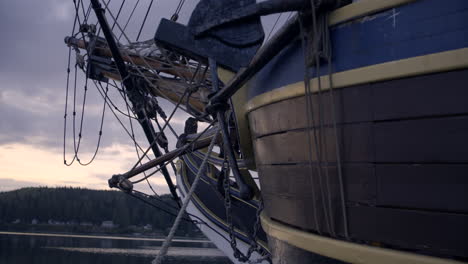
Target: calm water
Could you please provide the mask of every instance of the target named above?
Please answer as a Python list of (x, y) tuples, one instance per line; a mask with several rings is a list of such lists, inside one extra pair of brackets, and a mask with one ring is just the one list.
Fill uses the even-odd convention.
[[(115, 239), (103, 237), (62, 237), (50, 236), (22, 235), (0, 232), (0, 264), (79, 264), (102, 264), (150, 264), (162, 242), (153, 240), (139, 240)], [(231, 262), (210, 243), (206, 242), (192, 241), (178, 241), (174, 243), (169, 252), (169, 256), (162, 262), (165, 264), (180, 264), (184, 263), (195, 264), (227, 264)]]

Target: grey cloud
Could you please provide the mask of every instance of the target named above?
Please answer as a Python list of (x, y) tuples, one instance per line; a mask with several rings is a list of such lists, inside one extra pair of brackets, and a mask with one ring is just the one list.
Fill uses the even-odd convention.
[[(64, 36), (69, 35), (73, 24), (73, 15), (68, 17), (55, 14), (57, 8), (73, 13), (73, 1), (69, 1), (64, 5), (64, 1), (54, 0), (46, 0), (40, 1), (31, 0), (27, 1), (0, 1), (0, 31), (2, 35), (0, 70), (0, 111), (2, 115), (0, 122), (0, 144), (20, 142), (60, 150), (62, 142), (67, 56), (68, 50), (63, 41)], [(91, 82), (88, 86), (87, 109), (83, 134), (85, 145), (82, 150), (91, 152), (96, 142), (100, 119), (100, 110), (102, 106), (102, 99), (96, 91)], [(107, 146), (115, 142), (129, 142), (128, 137), (107, 108), (102, 146)], [(177, 3), (171, 0), (163, 0), (154, 2), (152, 15), (148, 20), (143, 32), (145, 38), (150, 38), (154, 33), (157, 23), (164, 11), (168, 17), (167, 10), (174, 10)], [(46, 97), (45, 101), (54, 106), (54, 110), (47, 113), (41, 113), (33, 107), (37, 96)], [(4, 101), (6, 92), (15, 92), (21, 95), (16, 101), (14, 105)], [(81, 107), (81, 98), (84, 74), (80, 73), (77, 106)], [(122, 13), (119, 23), (124, 23), (130, 11), (128, 7), (134, 1), (126, 1), (127, 6)], [(138, 18), (143, 18), (145, 9), (143, 3), (134, 16)], [(189, 11), (192, 2), (187, 4), (182, 13)], [(141, 138), (141, 131), (135, 123), (137, 133)], [(122, 117), (123, 122), (129, 123), (127, 119)], [(91, 113), (89, 109), (96, 109), (95, 113)], [(68, 114), (71, 117), (71, 103)], [(71, 135), (72, 130), (70, 125), (68, 129)], [(74, 54), (72, 54), (72, 66), (74, 61)], [(134, 35), (136, 30), (129, 30)], [(181, 20), (188, 16), (182, 15)], [(71, 125), (71, 119), (67, 123)]]
[[(68, 57), (68, 50), (62, 39), (71, 33), (74, 15), (73, 0), (13, 0), (11, 1), (0, 1), (0, 31), (2, 38), (0, 45), (0, 122), (0, 145), (11, 143), (22, 143), (32, 145), (54, 151), (60, 156), (62, 151), (64, 102), (65, 96), (66, 68)], [(94, 86), (90, 83), (81, 150), (86, 157), (93, 153), (98, 135), (102, 98), (96, 92)], [(152, 38), (162, 17), (170, 18), (179, 1), (169, 0), (159, 0), (154, 2), (150, 15), (143, 30), (141, 40)], [(101, 146), (105, 147), (116, 143), (131, 144), (129, 138), (107, 108)], [(135, 38), (149, 1), (141, 1), (142, 5), (136, 11), (134, 23), (129, 24), (127, 31), (131, 37)], [(0, 188), (13, 188), (14, 186), (39, 185), (39, 183), (17, 181), (10, 179), (0, 179)], [(192, 10), (198, 1), (187, 1), (181, 12), (179, 22), (186, 23)], [(71, 119), (69, 119), (67, 140), (68, 160), (73, 154), (73, 145)], [(124, 25), (131, 10), (131, 5), (136, 1), (126, 1), (126, 6), (119, 19), (119, 23)], [(263, 19), (267, 36), (278, 15), (272, 15)], [(147, 143), (137, 123), (133, 122), (137, 136), (143, 148), (147, 148)], [(186, 116), (179, 113), (174, 117), (183, 121), (174, 124), (174, 128), (180, 133), (183, 129), (183, 122)], [(78, 113), (81, 105), (81, 96), (83, 91), (81, 83), (78, 87)], [(111, 1), (113, 13), (117, 13), (119, 1)], [(160, 100), (169, 115), (171, 107), (164, 100)], [(12, 99), (7, 95), (13, 93), (20, 95)], [(129, 127), (127, 118), (121, 117), (122, 121)], [(175, 146), (175, 139), (171, 136), (170, 145)], [(157, 186), (158, 190), (166, 190), (163, 186)], [(283, 15), (279, 25), (284, 20), (287, 16)], [(94, 22), (96, 18), (92, 16), (89, 21)], [(79, 79), (82, 83), (83, 73), (81, 73)], [(72, 52), (72, 67), (74, 62), (74, 56)], [(116, 101), (118, 96), (114, 93), (113, 97)], [(71, 118), (71, 107), (68, 114)], [(116, 27), (115, 33), (119, 34)]]

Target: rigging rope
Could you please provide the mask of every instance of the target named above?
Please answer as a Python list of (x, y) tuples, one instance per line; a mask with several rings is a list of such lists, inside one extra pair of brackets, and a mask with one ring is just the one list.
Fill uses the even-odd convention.
[[(113, 110), (114, 109), (120, 114), (131, 119), (135, 119), (136, 120), (135, 114), (132, 111), (133, 116), (128, 113), (125, 113), (117, 107), (115, 103), (109, 98), (108, 99), (109, 101), (112, 106)], [(119, 90), (119, 95), (121, 92), (118, 87), (114, 84), (107, 83), (107, 85), (109, 85)], [(125, 99), (124, 96), (123, 99)]]
[[(71, 53), (72, 49), (69, 45), (68, 52), (67, 72), (66, 83), (65, 101), (64, 118), (64, 133), (63, 140), (63, 157), (64, 163), (66, 166), (70, 166), (74, 163), (76, 156), (74, 156), (72, 161), (69, 164), (66, 159), (66, 130), (67, 126), (68, 106), (69, 86), (70, 81), (70, 77)], [(71, 35), (75, 35), (76, 24), (78, 20), (78, 16), (76, 14), (75, 17)]]
[[(132, 182), (132, 184), (135, 184), (140, 182), (152, 176), (156, 173), (160, 171), (162, 166), (164, 166), (168, 165), (170, 161), (174, 160), (178, 156), (188, 149), (199, 139), (211, 128), (213, 124), (211, 124), (201, 133), (191, 142), (179, 150), (177, 155), (168, 161), (167, 161), (157, 169), (150, 174), (143, 178), (139, 180)], [(130, 171), (131, 172), (133, 169)]]
[[(191, 222), (194, 224), (201, 224), (205, 226), (214, 232), (227, 242), (229, 242), (229, 239), (224, 236), (224, 235), (214, 228), (212, 227), (199, 217), (190, 213), (186, 212), (187, 215), (191, 217), (196, 219), (195, 221), (191, 219), (183, 218), (182, 220), (186, 221)], [(166, 202), (160, 198), (152, 196), (148, 196), (148, 195), (142, 192), (136, 191), (138, 190), (133, 190), (133, 192), (149, 198), (154, 199), (162, 203), (168, 207), (174, 209), (179, 210), (179, 208), (173, 206)], [(161, 208), (145, 200), (141, 199), (139, 199), (143, 202), (155, 208), (162, 210)], [(172, 213), (167, 210), (162, 211), (165, 212), (170, 215), (177, 218), (177, 214)], [(142, 197), (137, 197), (140, 198)]]
[[(84, 163), (82, 163), (80, 159), (79, 160), (77, 156), (77, 160), (81, 166), (87, 166), (91, 164), (95, 159), (99, 151), (102, 135), (102, 131), (104, 122), (105, 112), (107, 103), (106, 101), (107, 99), (104, 99), (103, 109), (102, 113), (101, 118), (100, 128), (98, 134), (98, 138), (96, 146), (96, 148), (92, 157), (88, 162)], [(105, 92), (106, 98), (107, 98), (107, 94), (109, 90), (107, 85)], [(102, 86), (101, 87), (103, 90)]]
[(146, 22), (147, 18), (153, 4), (153, 1), (155, 0), (151, 0), (151, 1), (148, 8), (143, 20), (143, 21), (138, 34), (136, 40), (137, 41), (138, 41), (141, 34), (144, 26)]
[[(76, 143), (76, 127), (74, 130), (75, 135), (74, 138), (74, 144), (75, 154), (74, 158), (75, 158), (79, 161), (77, 155), (81, 141), (84, 116), (84, 107), (82, 107), (82, 117), (80, 123), (80, 129), (78, 143)], [(169, 123), (175, 112), (178, 108), (180, 104), (180, 103), (176, 105), (174, 110), (168, 120), (165, 120), (165, 123), (163, 128), (161, 128), (161, 132), (162, 132), (168, 125), (173, 132), (174, 132), (172, 128)], [(135, 136), (133, 130), (131, 135), (117, 116), (110, 106), (109, 106), (111, 109), (114, 115), (118, 120), (119, 122), (135, 143), (136, 143), (135, 138)], [(114, 108), (122, 114), (125, 114), (117, 108), (113, 102), (109, 98), (107, 95), (107, 92), (104, 96), (102, 91), (101, 93), (100, 91), (101, 96), (106, 100), (109, 99), (105, 104), (109, 104), (108, 103), (112, 104)], [(76, 84), (77, 78), (76, 76), (77, 72), (75, 68), (75, 70), (75, 78), (74, 103), (74, 122), (76, 119)], [(82, 1), (80, 0), (79, 4), (75, 4), (76, 16), (77, 21), (78, 20), (79, 24), (81, 24), (78, 12), (80, 2), (82, 5)], [(113, 17), (112, 13), (111, 15), (114, 19), (115, 25), (119, 26), (119, 27), (122, 31), (122, 35), (126, 37), (128, 41), (128, 39), (125, 34), (124, 30), (121, 29), (117, 22), (117, 19)], [(146, 152), (139, 159), (140, 162), (146, 156), (147, 152)], [(106, 2), (104, 1), (105, 6), (106, 4), (106, 8), (108, 11), (108, 5), (110, 2), (110, 0)], [(85, 11), (84, 13), (84, 8), (82, 7), (83, 14), (86, 16)], [(156, 143), (158, 138), (156, 138), (156, 139), (152, 144)], [(87, 91), (87, 85), (85, 85), (85, 91)], [(84, 103), (86, 99), (86, 97), (85, 96), (83, 99)], [(99, 89), (96, 84), (96, 82), (95, 81), (94, 85)], [(133, 11), (136, 9), (137, 5), (136, 4)], [(132, 16), (133, 15), (130, 15), (129, 20), (130, 20)], [(102, 87), (100, 88), (103, 89), (101, 84), (100, 83), (98, 84)], [(126, 116), (130, 117), (129, 113)], [(162, 133), (160, 133), (158, 136), (162, 135)], [(84, 40), (84, 36), (82, 31), (83, 38)], [(183, 99), (184, 95), (183, 95), (181, 99)], [(129, 21), (127, 21), (127, 26), (128, 24)], [(128, 107), (128, 103), (126, 103), (127, 105)], [(142, 148), (138, 146), (140, 149)], [(76, 64), (75, 67), (76, 69)], [(146, 78), (145, 79), (148, 81)], [(87, 78), (86, 81), (87, 83)], [(74, 124), (75, 126), (75, 121)]]
[[(175, 107), (169, 118), (165, 123), (163, 127), (161, 132), (163, 132), (172, 118), (178, 108), (184, 97), (187, 93), (187, 88), (186, 90)], [(132, 170), (139, 164), (144, 157), (146, 157), (149, 151), (158, 140), (161, 135), (162, 134), (158, 134), (155, 139), (150, 145), (148, 149), (144, 152), (141, 158), (139, 158), (138, 162), (133, 166)], [(121, 37), (123, 35), (127, 40), (130, 44), (130, 41), (124, 31), (125, 29), (126, 28), (122, 29), (118, 23), (116, 22), (117, 27), (122, 31)], [(137, 67), (136, 69), (144, 78), (151, 86), (155, 86), (148, 79), (145, 75), (141, 73), (141, 72)], [(109, 14), (114, 20), (115, 21), (117, 21), (112, 13), (109, 8), (107, 4), (105, 4), (105, 7)], [(138, 54), (137, 55), (145, 61), (147, 61), (145, 59)], [(139, 0), (138, 0), (137, 4), (138, 4)], [(135, 9), (136, 7), (137, 5), (135, 5)], [(128, 20), (127, 23), (128, 25)]]
[(318, 146), (318, 142), (316, 130), (312, 127), (315, 127), (315, 123), (314, 112), (311, 103), (311, 95), (310, 78), (309, 71), (307, 65), (307, 57), (306, 38), (305, 31), (303, 23), (303, 18), (300, 18), (299, 21), (301, 32), (301, 37), (302, 47), (304, 54), (304, 63), (305, 67), (304, 76), (305, 98), (306, 106), (307, 128), (307, 135), (308, 157), (309, 155), (308, 164), (308, 168), (312, 186), (311, 190), (313, 198), (313, 206), (314, 214), (315, 230), (320, 234), (322, 234), (318, 219), (318, 214), (316, 200), (316, 194), (314, 186), (313, 173), (313, 166), (312, 159), (313, 155), (312, 150), (313, 149), (311, 139), (311, 130), (313, 129), (313, 136), (315, 144), (315, 150), (318, 161), (319, 160), (317, 168), (318, 176), (321, 177), (320, 156)]
[[(319, 49), (314, 52), (315, 67), (315, 71), (316, 77), (318, 81), (318, 100), (319, 128), (321, 132), (319, 135), (319, 148), (324, 151), (324, 155), (325, 179), (327, 193), (328, 209), (328, 213), (324, 206), (324, 209), (329, 218), (327, 221), (327, 225), (329, 226), (329, 230), (334, 237), (335, 235), (334, 224), (334, 220), (331, 197), (330, 186), (330, 179), (328, 167), (328, 150), (325, 130), (324, 119), (324, 115), (322, 97), (322, 88), (320, 70), (321, 65), (320, 64)], [(321, 35), (322, 32), (319, 33), (317, 26), (318, 21), (316, 8), (315, 5), (315, 1), (311, 0), (312, 12), (312, 21), (314, 37), (316, 38), (320, 38), (324, 35)], [(322, 177), (319, 177), (320, 184), (322, 187)], [(322, 197), (324, 197), (323, 188), (320, 188), (321, 190)]]
[[(119, 89), (119, 93), (123, 98), (125, 102), (126, 107), (129, 120), (129, 124), (130, 126), (133, 144), (135, 148), (135, 151), (137, 155), (138, 159), (140, 159), (140, 153), (138, 149), (135, 137), (135, 133), (134, 132), (132, 119), (130, 116), (130, 108), (129, 104), (127, 100), (126, 92), (123, 88), (121, 92)], [(149, 187), (153, 193), (154, 195), (158, 196), (158, 195), (147, 178), (146, 179), (146, 181)], [(146, 172), (143, 172), (144, 177), (146, 177)], [(139, 164), (142, 165), (141, 161)], [(134, 113), (133, 113), (134, 115), (136, 114)]]
[[(162, 129), (158, 121), (157, 116), (154, 119), (155, 123), (156, 123), (159, 130), (161, 131), (162, 137), (166, 139), (167, 141), (167, 138), (162, 130)], [(177, 170), (175, 166), (172, 160), (171, 161), (170, 163), (173, 170), (175, 174)], [(166, 154), (169, 153), (169, 149), (167, 143), (166, 146), (163, 147), (164, 151)], [(179, 139), (178, 135), (172, 130), (177, 140), (178, 139)], [(172, 127), (170, 126), (169, 126), (170, 128)]]
[(184, 214), (192, 196), (201, 178), (202, 173), (205, 171), (205, 167), (207, 163), (208, 157), (211, 154), (219, 133), (219, 128), (218, 128), (208, 148), (208, 152), (203, 160), (195, 178), (189, 191), (185, 197), (181, 208), (168, 235), (165, 240), (157, 256), (152, 262), (152, 264), (161, 264), (162, 259), (164, 258), (167, 253), (173, 238), (182, 218), (183, 214)]
[[(101, 28), (99, 24), (98, 27), (99, 25), (99, 30), (98, 28), (96, 36), (99, 36), (101, 32)], [(108, 0), (107, 2), (107, 6), (109, 4), (111, 0)]]
[[(334, 138), (340, 197), (344, 229), (343, 229), (345, 237), (349, 238), (343, 179), (341, 161), (341, 154), (339, 145), (334, 90), (332, 80), (332, 59), (331, 45), (328, 24), (328, 14), (322, 14), (318, 18), (314, 1), (311, 1), (312, 29), (313, 34), (307, 40), (310, 47), (306, 48), (306, 35), (303, 21), (304, 17), (300, 20), (300, 27), (302, 38), (302, 47), (304, 51), (304, 58), (305, 74), (304, 78), (308, 134), (307, 138), (309, 149), (309, 172), (313, 185), (312, 168), (311, 131), (313, 129), (317, 159), (319, 186), (321, 193), (322, 206), (326, 224), (331, 235), (336, 238), (334, 212), (331, 195), (330, 184), (330, 177), (328, 171), (329, 164), (327, 151), (328, 149), (325, 130), (324, 117), (322, 88), (320, 70), (320, 60), (322, 56), (326, 61), (328, 72), (328, 80), (330, 88), (330, 103)], [(313, 54), (312, 63), (317, 81), (318, 89), (316, 94), (318, 106), (318, 117), (319, 123), (318, 127), (316, 126), (312, 98), (312, 90), (310, 86), (309, 67), (309, 51)], [(325, 171), (326, 184), (328, 207), (324, 204), (325, 196), (322, 185), (322, 162), (324, 163)], [(315, 193), (314, 186), (312, 186), (315, 222), (318, 234), (324, 231), (319, 228), (318, 224)], [(317, 128), (320, 132), (318, 141), (317, 139)], [(323, 155), (326, 158), (322, 159)], [(322, 157), (322, 151), (324, 152)]]
[(267, 37), (265, 41), (267, 41), (270, 37), (276, 26), (283, 13), (280, 13), (277, 18), (274, 24)]
[[(72, 162), (76, 160), (80, 165), (86, 166), (92, 163), (99, 148), (100, 141), (102, 132), (102, 123), (101, 126), (96, 151), (92, 158), (91, 158), (90, 162), (83, 163), (78, 156), (79, 151), (81, 144), (83, 128), (84, 117), (87, 95), (88, 78), (88, 74), (85, 75), (85, 79), (83, 99), (81, 110), (80, 126), (78, 136), (78, 144), (76, 141), (76, 98), (77, 76), (77, 68), (78, 66), (82, 67), (82, 65), (79, 65), (78, 60), (75, 64), (74, 85), (73, 108), (73, 131), (74, 153), (74, 158)], [(81, 29), (81, 25), (83, 25), (80, 20), (79, 12), (80, 6), (84, 16), (84, 20), (87, 20), (87, 16), (90, 15), (85, 13), (83, 1), (81, 0), (78, 3), (74, 0), (75, 10), (75, 16), (80, 26), (80, 30), (77, 34), (81, 33), (83, 40), (85, 40), (85, 36), (83, 31)], [(88, 47), (85, 46), (86, 49), (89, 53)], [(77, 58), (79, 52), (77, 49)], [(90, 7), (88, 7), (88, 11), (90, 11)], [(82, 69), (86, 73), (83, 67)], [(103, 112), (106, 110), (104, 108)]]
[[(76, 140), (76, 113), (77, 83), (78, 79), (77, 74), (78, 70), (78, 66), (82, 67), (77, 60), (74, 67), (74, 75), (73, 108), (73, 135), (74, 155), (72, 161), (68, 163), (66, 160), (66, 134), (68, 110), (68, 103), (70, 74), (71, 46), (69, 49), (68, 63), (67, 70), (67, 77), (65, 110), (64, 119), (64, 142), (63, 144), (64, 148), (63, 152), (64, 164), (67, 166), (71, 166), (75, 160), (82, 166), (87, 166), (93, 162), (97, 154), (100, 144), (102, 134), (102, 130), (105, 112), (105, 104), (104, 104), (99, 133), (98, 134), (97, 146), (95, 151), (92, 157), (89, 162), (82, 162), (78, 155), (82, 140), (82, 136), (84, 119), (85, 108), (86, 104), (88, 79), (88, 75), (86, 74), (84, 89), (83, 100), (81, 111), (80, 126), (78, 136), (78, 143)], [(72, 35), (75, 35), (75, 33), (77, 21), (81, 28), (81, 22), (79, 12), (81, 6), (81, 8), (85, 21), (90, 13), (86, 14), (82, 0), (80, 0), (77, 4), (76, 0), (74, 0), (75, 12), (75, 16), (74, 23), (72, 31)], [(80, 30), (77, 34), (81, 34), (83, 39), (85, 38), (84, 33)], [(77, 49), (77, 59), (79, 52)]]
[(176, 21), (177, 21), (179, 17), (179, 13), (181, 10), (185, 2), (185, 0), (180, 0), (178, 5), (173, 15), (172, 14), (171, 20), (175, 22)]
[[(110, 102), (110, 98), (108, 98), (108, 102), (107, 103), (108, 107), (111, 111), (116, 119), (130, 138), (134, 140), (134, 139), (131, 134), (123, 123), (113, 109), (110, 105), (109, 100)], [(96, 81), (92, 82), (94, 83), (98, 91), (103, 98), (104, 100), (105, 96), (103, 92), (99, 90), (99, 88)], [(135, 142), (140, 149), (142, 152), (143, 150), (139, 144), (135, 141)], [(149, 159), (148, 156), (147, 158)]]
[[(114, 85), (107, 83), (105, 90), (102, 85), (101, 82), (97, 82), (93, 80), (93, 82), (101, 96), (102, 96), (104, 100), (103, 115), (101, 119), (103, 123), (104, 117), (104, 111), (107, 106), (130, 137), (134, 142), (135, 147), (138, 157), (139, 155), (138, 147), (142, 151), (143, 151), (136, 141), (131, 118), (136, 118), (131, 116), (128, 102), (125, 100), (127, 109), (127, 114), (123, 113), (114, 103), (109, 97), (107, 93), (108, 91), (108, 85), (118, 88)], [(85, 90), (85, 94), (83, 98), (83, 106), (81, 110), (80, 130), (78, 131), (79, 137), (78, 142), (76, 142), (76, 135), (74, 136), (75, 158), (80, 162), (77, 155), (81, 143), (83, 123), (85, 111), (86, 96), (87, 88), (87, 84), (88, 80), (86, 78)], [(155, 121), (160, 129), (161, 133), (168, 126), (177, 138), (177, 134), (174, 130), (170, 124), (172, 118), (179, 107), (187, 92), (187, 89), (182, 96), (181, 101), (176, 104), (174, 109), (170, 116), (167, 120), (163, 117), (163, 119), (165, 122), (163, 127), (160, 126), (156, 117)], [(120, 27), (117, 21), (120, 14), (125, 1), (124, 0), (119, 8), (119, 12), (114, 19), (114, 23), (113, 28), (116, 24), (122, 31), (119, 40), (123, 35), (128, 39), (124, 31), (132, 17), (135, 10), (138, 4), (139, 0), (135, 6), (123, 30)], [(119, 118), (114, 109), (121, 114), (129, 118), (130, 124), (131, 134)], [(76, 114), (76, 95), (77, 69), (75, 64), (75, 79), (74, 102), (74, 124), (75, 126)], [(82, 10), (85, 17), (84, 22), (88, 20), (89, 16), (89, 11), (91, 6), (88, 7), (88, 14), (86, 14), (83, 4), (83, 0), (79, 0), (81, 4), (81, 12)], [(65, 159), (65, 149), (66, 127), (66, 123), (67, 109), (66, 107), (64, 118), (65, 116), (64, 137), (64, 159), (65, 163), (67, 163)], [(140, 69), (136, 68), (143, 78), (153, 86), (155, 86), (148, 79), (141, 71)], [(137, 39), (138, 40), (146, 20), (149, 10), (148, 10), (141, 28), (139, 33)], [(78, 24), (82, 25), (79, 14), (77, 14), (74, 20), (78, 21)], [(138, 158), (141, 165), (141, 161), (145, 156), (147, 159), (147, 150), (142, 156)], [(148, 178), (145, 174), (145, 178), (155, 195), (157, 195), (148, 180)], [(177, 13), (181, 11), (182, 6), (185, 1), (181, 1), (178, 8)], [(68, 80), (67, 83), (66, 100), (66, 104), (68, 107)], [(178, 77), (187, 81), (186, 76), (183, 75)], [(168, 62), (171, 66), (175, 66), (173, 62), (170, 59)], [(67, 75), (69, 81), (70, 70), (68, 66)], [(70, 64), (71, 51), (71, 47), (69, 50), (69, 62)], [(99, 136), (97, 148), (98, 150), (100, 143), (100, 138)], [(102, 122), (101, 127), (99, 132), (101, 137), (102, 133)], [(82, 39), (85, 40), (84, 32), (79, 32), (83, 35)], [(191, 79), (190, 83), (192, 83), (195, 77), (195, 74)], [(96, 157), (97, 150), (93, 156), (92, 161)], [(108, 9), (109, 0), (106, 5), (106, 9)], [(222, 237), (227, 240), (223, 235), (218, 233)], [(80, 4), (74, 6), (78, 8)], [(171, 54), (166, 54), (167, 57)], [(205, 66), (205, 73), (207, 69)], [(157, 141), (155, 140), (152, 144), (153, 144)], [(100, 31), (96, 34), (99, 35)], [(91, 52), (87, 49), (88, 53)], [(138, 53), (137, 55), (141, 57)], [(188, 63), (190, 61), (185, 61)], [(212, 125), (210, 123), (210, 128)], [(74, 26), (75, 28), (76, 21)], [(74, 32), (71, 33), (74, 35)], [(86, 57), (88, 54), (85, 54)], [(158, 134), (162, 135), (163, 133)], [(124, 99), (126, 99), (125, 95)], [(179, 108), (183, 110), (183, 108)]]
[[(140, 75), (147, 83), (148, 85), (157, 91), (159, 91), (159, 88), (149, 80), (147, 76), (143, 73), (139, 67), (135, 67), (135, 69)], [(134, 50), (137, 52), (135, 54), (146, 64), (147, 70), (152, 70), (152, 68), (148, 63), (145, 57), (141, 56), (141, 55), (138, 50)], [(123, 36), (125, 37), (128, 43), (132, 43), (128, 37), (125, 33), (124, 29), (126, 28), (122, 29), (119, 23), (116, 23), (117, 26), (121, 32), (122, 32), (120, 37)], [(117, 21), (114, 16), (112, 12), (106, 4), (104, 2), (105, 6), (105, 10), (107, 10), (109, 14), (114, 21)], [(122, 55), (127, 55), (130, 62), (131, 63), (135, 65), (135, 63), (132, 58), (128, 53), (121, 49)], [(173, 103), (164, 93), (161, 93), (162, 97), (166, 99), (170, 102)], [(157, 76), (155, 77), (161, 78), (161, 75), (160, 77), (157, 71), (153, 73)], [(183, 111), (187, 112), (185, 109), (181, 108)], [(171, 62), (170, 58), (168, 61)]]
[[(162, 128), (161, 132), (164, 131), (164, 130), (169, 123), (178, 108), (178, 107), (187, 93), (187, 89), (184, 94), (180, 99), (176, 106)], [(138, 161), (132, 168), (131, 170), (135, 169), (138, 165), (138, 164), (143, 158), (143, 157), (147, 156), (147, 155), (151, 149), (152, 146), (156, 143), (159, 138), (160, 134), (159, 134), (143, 154), (141, 158)]]
[[(345, 192), (344, 187), (342, 167), (341, 154), (338, 136), (337, 122), (336, 113), (335, 101), (334, 96), (334, 88), (332, 78), (332, 51), (330, 39), (328, 23), (324, 23), (324, 29), (325, 35), (324, 40), (325, 42), (323, 46), (326, 47), (327, 54), (326, 54), (328, 65), (328, 78), (330, 90), (331, 101), (332, 119), (333, 127), (335, 135), (335, 145), (337, 164), (339, 185), (340, 191), (340, 198), (342, 210), (343, 221), (345, 238), (349, 239), (348, 220), (347, 216), (347, 212), (345, 200)], [(328, 18), (328, 13), (325, 18), (324, 17), (325, 21), (329, 21)]]
[(116, 24), (121, 13), (123, 7), (126, 1), (127, 0), (123, 0), (119, 8), (119, 10), (117, 14), (114, 22), (111, 28), (111, 30), (113, 30), (115, 26), (115, 24)]
[[(123, 31), (121, 28), (121, 33), (118, 39), (119, 42), (126, 29), (136, 9), (140, 1), (141, 0), (137, 0), (137, 1), (134, 6), (132, 11), (123, 29)], [(114, 18), (115, 26), (116, 24), (119, 28), (120, 27), (117, 21), (118, 20)], [(107, 5), (104, 6), (106, 6), (106, 10), (109, 10)]]

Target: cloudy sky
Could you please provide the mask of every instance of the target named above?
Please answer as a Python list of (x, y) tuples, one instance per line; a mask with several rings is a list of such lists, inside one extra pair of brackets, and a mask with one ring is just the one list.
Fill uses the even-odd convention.
[[(102, 141), (96, 160), (90, 166), (81, 166), (76, 163), (69, 167), (63, 165), (63, 137), (68, 51), (63, 39), (71, 33), (75, 12), (72, 0), (1, 0), (0, 5), (0, 132), (0, 192), (28, 186), (77, 186), (96, 189), (107, 189), (107, 179), (114, 174), (126, 172), (137, 160), (134, 147), (127, 134), (107, 108), (105, 114)], [(104, 101), (91, 83), (88, 88), (82, 137), (79, 155), (81, 161), (86, 163), (91, 157), (95, 150)], [(150, 39), (154, 33), (161, 18), (171, 16), (179, 1), (173, 0), (155, 0), (141, 38)], [(127, 31), (131, 38), (135, 37), (148, 6), (151, 0), (141, 0)], [(70, 94), (69, 98), (66, 161), (73, 160), (73, 121), (72, 116), (73, 98)], [(198, 0), (187, 0), (180, 14), (179, 22), (186, 23), (191, 12)], [(76, 105), (77, 113), (81, 111), (84, 87), (82, 73), (78, 79)], [(119, 22), (124, 24), (137, 0), (126, 0)], [(156, 177), (151, 181), (159, 192), (168, 192), (161, 177)], [(175, 129), (180, 131), (185, 118), (184, 114), (176, 114)], [(267, 34), (278, 16), (274, 15), (264, 20)], [(111, 9), (116, 11), (123, 0), (111, 0)], [(110, 90), (110, 96), (121, 106), (116, 91)], [(76, 135), (79, 129), (79, 115), (76, 121)], [(139, 137), (141, 145), (146, 147), (144, 138)], [(121, 117), (127, 127), (129, 127), (128, 119)], [(285, 14), (280, 20), (279, 25), (286, 20)], [(72, 52), (72, 67), (76, 61)], [(89, 0), (84, 0), (85, 6), (88, 6)], [(141, 190), (147, 190), (146, 186), (141, 186)], [(137, 134), (142, 135), (138, 128)], [(167, 114), (172, 109), (166, 109)]]

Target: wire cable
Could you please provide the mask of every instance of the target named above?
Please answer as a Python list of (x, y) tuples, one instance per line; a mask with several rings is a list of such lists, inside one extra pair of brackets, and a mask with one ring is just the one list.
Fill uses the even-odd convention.
[(138, 41), (141, 34), (144, 26), (146, 22), (147, 18), (153, 4), (153, 1), (155, 0), (151, 0), (151, 1), (148, 8), (143, 20), (143, 21), (138, 34), (136, 40), (137, 41)]

